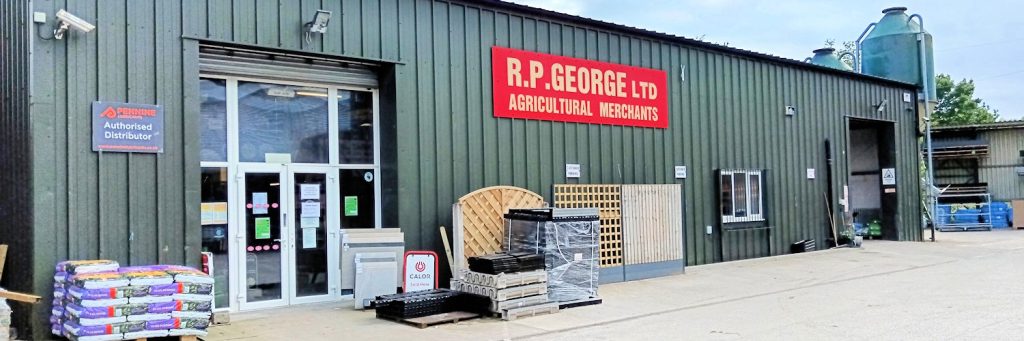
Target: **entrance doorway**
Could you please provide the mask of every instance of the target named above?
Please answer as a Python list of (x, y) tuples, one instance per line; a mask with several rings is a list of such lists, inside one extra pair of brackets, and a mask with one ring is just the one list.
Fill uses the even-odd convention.
[(305, 166), (258, 165), (241, 167), (242, 184), (237, 188), (245, 205), (237, 205), (238, 222), (242, 222), (239, 239), (244, 241), (244, 262), (240, 262), (239, 274), (243, 281), (244, 291), (241, 309), (255, 308), (330, 300), (337, 296), (338, 250), (337, 229), (329, 228), (337, 225), (337, 211), (327, 209), (337, 206), (337, 190), (332, 190), (330, 183), (337, 180), (336, 170)]
[[(883, 121), (858, 119), (851, 118), (848, 122), (849, 127), (847, 156), (849, 168), (848, 180), (850, 208), (855, 226), (855, 231), (863, 234), (865, 239), (879, 239), (898, 240), (898, 198), (896, 190), (895, 155), (895, 123)], [(903, 179), (915, 179), (917, 174), (903, 175)]]
[(379, 228), (381, 223), (380, 207), (378, 101), (378, 90), (330, 83), (295, 82), (205, 73), (200, 80), (200, 152), (203, 184), (202, 191), (203, 250), (212, 260), (212, 270), (217, 280), (215, 308), (239, 311), (343, 299), (340, 289), (340, 273), (353, 270), (340, 268), (341, 229)]

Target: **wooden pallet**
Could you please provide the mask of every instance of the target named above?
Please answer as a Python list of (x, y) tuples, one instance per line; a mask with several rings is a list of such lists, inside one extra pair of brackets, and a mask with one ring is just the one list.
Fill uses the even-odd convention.
[(503, 309), (501, 319), (508, 321), (513, 321), (522, 318), (540, 315), (557, 313), (560, 309), (560, 304), (557, 302), (546, 303), (537, 305), (521, 307), (504, 310)]
[[(197, 336), (191, 335), (188, 335), (184, 336), (176, 336), (162, 337), (158, 339), (166, 340), (170, 340), (191, 341), (197, 341), (199, 340)], [(140, 341), (145, 341), (149, 339), (145, 338), (142, 338), (140, 339), (135, 339), (133, 340)]]
[(589, 299), (584, 299), (573, 301), (559, 302), (560, 309), (564, 309), (573, 308), (592, 305), (600, 304), (604, 301), (600, 298), (591, 298)]
[(381, 317), (382, 318), (387, 319), (406, 324), (422, 329), (435, 325), (450, 323), (456, 323), (463, 321), (480, 317), (480, 314), (458, 311), (454, 312), (444, 313), (421, 317), (405, 319)]

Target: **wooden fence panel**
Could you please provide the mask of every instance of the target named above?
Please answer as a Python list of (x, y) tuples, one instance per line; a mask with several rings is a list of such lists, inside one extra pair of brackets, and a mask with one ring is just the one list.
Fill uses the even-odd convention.
[(683, 249), (683, 237), (681, 191), (681, 185), (622, 185), (621, 193), (622, 199), (621, 215), (622, 219), (623, 259), (625, 265), (644, 264), (680, 260), (684, 258)]

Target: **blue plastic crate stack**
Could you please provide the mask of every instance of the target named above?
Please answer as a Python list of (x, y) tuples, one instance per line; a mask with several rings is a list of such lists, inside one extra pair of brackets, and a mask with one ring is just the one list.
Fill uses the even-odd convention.
[(212, 311), (214, 279), (206, 274), (193, 268), (174, 265), (163, 265), (120, 267), (117, 262), (108, 260), (79, 260), (58, 262), (55, 269), (54, 297), (51, 313), (51, 331), (54, 335), (82, 341), (123, 340), (189, 335), (206, 336)]
[[(967, 208), (957, 204), (943, 204), (937, 205), (937, 219), (940, 224), (964, 224), (991, 223), (993, 228), (1009, 228), (1013, 213), (1011, 205), (1005, 202), (993, 202), (988, 205), (983, 205), (979, 208)], [(991, 221), (989, 221), (989, 214), (991, 211)]]
[(989, 210), (991, 212), (991, 222), (993, 228), (1009, 228), (1012, 217), (1012, 207), (1009, 203), (1003, 202), (994, 202), (990, 205), (981, 208), (982, 218), (982, 222), (987, 222)]

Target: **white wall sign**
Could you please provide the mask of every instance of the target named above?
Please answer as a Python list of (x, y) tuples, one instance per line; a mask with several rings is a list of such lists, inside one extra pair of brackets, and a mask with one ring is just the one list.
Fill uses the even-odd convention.
[(881, 175), (883, 185), (896, 185), (896, 176), (894, 168), (883, 168), (882, 171), (882, 177)]
[(581, 165), (579, 164), (566, 164), (565, 168), (566, 178), (580, 178), (581, 176)]
[(404, 292), (412, 292), (430, 290), (435, 289), (437, 284), (437, 254), (431, 251), (407, 251), (404, 256), (403, 284)]
[(814, 168), (808, 168), (807, 170), (806, 168), (806, 173), (807, 179), (815, 179), (816, 177), (816, 172)]
[(683, 179), (687, 178), (687, 167), (685, 166), (675, 166), (674, 168), (675, 178), (678, 179)]
[(905, 92), (901, 95), (903, 95), (903, 101), (907, 103), (910, 103), (912, 100), (911, 93), (907, 92)]

